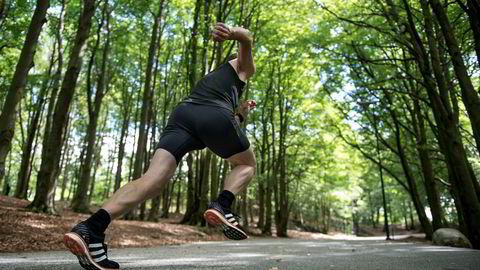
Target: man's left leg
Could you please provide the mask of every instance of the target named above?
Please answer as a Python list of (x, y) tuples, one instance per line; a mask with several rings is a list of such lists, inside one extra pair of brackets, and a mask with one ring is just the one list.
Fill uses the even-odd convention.
[(119, 189), (115, 193), (102, 207), (102, 208), (86, 220), (76, 225), (71, 232), (64, 235), (64, 242), (71, 252), (78, 257), (80, 265), (86, 269), (96, 269), (100, 270), (119, 269), (119, 264), (108, 259), (106, 247), (104, 243), (105, 231), (112, 220), (117, 218), (132, 208), (144, 201), (154, 197), (160, 193), (164, 186), (173, 175), (177, 166), (175, 157), (167, 151), (163, 149), (158, 149), (152, 159), (148, 170), (143, 176), (136, 180), (130, 182)]

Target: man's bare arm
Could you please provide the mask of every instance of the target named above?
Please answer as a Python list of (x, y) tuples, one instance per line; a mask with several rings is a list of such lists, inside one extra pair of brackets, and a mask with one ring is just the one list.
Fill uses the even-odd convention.
[(212, 32), (212, 37), (215, 41), (222, 42), (226, 40), (237, 40), (239, 43), (238, 58), (235, 60), (230, 61), (236, 66), (237, 73), (242, 80), (246, 80), (254, 74), (256, 69), (252, 53), (252, 42), (253, 42), (251, 34), (248, 30), (241, 27), (230, 27), (220, 22), (215, 25), (215, 26)]
[(251, 34), (248, 30), (241, 27), (234, 27), (231, 29), (232, 33), (232, 37), (231, 39), (239, 41), (239, 47), (237, 61), (238, 68), (237, 72), (242, 79), (246, 80), (252, 76), (255, 73), (256, 69), (253, 57), (252, 50), (252, 42), (253, 42)]

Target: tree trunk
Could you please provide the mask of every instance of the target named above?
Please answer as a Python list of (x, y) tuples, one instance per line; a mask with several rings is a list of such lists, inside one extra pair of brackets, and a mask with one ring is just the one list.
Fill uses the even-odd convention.
[(263, 228), (265, 221), (265, 180), (261, 179), (263, 180), (258, 179), (258, 187), (257, 194), (259, 211), (258, 212), (258, 220), (256, 226), (258, 228)]
[(222, 168), (222, 172), (220, 177), (219, 180), (219, 191), (222, 190), (223, 192), (225, 180), (229, 171), (230, 165), (228, 161), (227, 160), (223, 160)]
[[(384, 224), (383, 228), (386, 234), (386, 240), (390, 240), (390, 233), (388, 209), (387, 204), (388, 206), (386, 194), (385, 183), (383, 173), (382, 160), (379, 143), (380, 139), (379, 140), (380, 136), (378, 129), (378, 123), (374, 115), (373, 117), (375, 133), (376, 145), (376, 152), (378, 157), (379, 163), (379, 167), (378, 165), (381, 186), (382, 200), (382, 206), (384, 214)], [(377, 222), (378, 224), (380, 214), (379, 209), (377, 209)]]
[(190, 56), (190, 61), (188, 61), (187, 72), (188, 73), (189, 89), (190, 93), (192, 91), (195, 85), (196, 80), (197, 56), (197, 34), (199, 22), (200, 12), (202, 1), (200, 0), (196, 0), (196, 3), (194, 13), (194, 22), (191, 35), (190, 42), (190, 46), (189, 50)]
[(219, 166), (216, 155), (212, 155), (211, 161), (210, 164), (210, 199), (208, 200), (213, 201), (217, 199), (219, 188), (218, 181), (219, 183)]
[(63, 40), (62, 35), (64, 28), (64, 23), (65, 1), (63, 0), (61, 1), (62, 5), (58, 25), (55, 35), (56, 35), (58, 62), (56, 71), (53, 78), (52, 90), (49, 99), (48, 105), (45, 125), (43, 133), (42, 146), (42, 151), (41, 155), (42, 159), (47, 155), (46, 151), (47, 149), (48, 137), (50, 133), (52, 124), (54, 111), (58, 92), (59, 92), (61, 85), (61, 81), (63, 66), (63, 53), (62, 49), (63, 45)]
[[(181, 204), (182, 196), (181, 198), (182, 190), (182, 183), (180, 182), (179, 181), (176, 196), (176, 204), (175, 213), (178, 214), (180, 213)], [(180, 166), (179, 166), (180, 168), (182, 167)]]
[[(433, 229), (431, 224), (426, 215), (424, 207), (420, 199), (415, 179), (412, 172), (403, 147), (401, 140), (401, 135), (399, 121), (397, 118), (396, 114), (393, 110), (389, 110), (395, 126), (395, 134), (396, 144), (398, 156), (400, 159), (402, 167), (409, 189), (411, 198), (414, 205), (420, 222), (426, 234), (426, 239), (431, 239), (433, 233)], [(392, 105), (392, 101), (387, 95), (390, 105)], [(388, 209), (384, 209), (385, 211)]]
[(183, 218), (180, 223), (184, 224), (188, 223), (191, 218), (192, 214), (195, 210), (194, 208), (197, 207), (194, 203), (194, 194), (193, 163), (193, 154), (189, 153), (186, 159), (187, 159), (187, 165), (188, 169), (187, 174), (187, 198), (186, 211)]
[(27, 199), (27, 193), (29, 184), (31, 168), (31, 162), (33, 150), (33, 146), (34, 142), (37, 137), (37, 132), (45, 101), (45, 97), (47, 93), (48, 86), (54, 63), (55, 48), (56, 44), (54, 44), (48, 70), (44, 79), (39, 93), (37, 99), (34, 109), (33, 117), (29, 124), (27, 134), (27, 138), (22, 151), (22, 158), (15, 191), (14, 196), (21, 199)]
[(36, 8), (32, 17), (16, 68), (0, 116), (0, 181), (5, 176), (5, 162), (8, 154), (11, 148), (11, 142), (14, 135), (16, 118), (16, 107), (18, 103), (23, 96), (28, 74), (30, 69), (34, 65), (33, 61), (39, 36), (42, 30), (43, 25), (46, 21), (46, 14), (49, 7), (49, 0), (37, 0), (36, 4)]
[[(157, 221), (159, 216), (160, 208), (161, 197), (163, 197), (163, 203), (162, 201), (163, 211), (160, 216), (168, 219), (168, 204), (170, 196), (170, 181), (167, 182), (163, 189), (163, 194), (157, 196), (152, 199), (151, 207), (149, 215), (148, 220), (153, 221)], [(155, 151), (156, 146), (155, 142), (157, 122), (157, 109), (151, 106), (149, 113), (149, 123), (151, 122), (152, 133), (151, 138), (151, 146), (152, 152)], [(157, 53), (154, 71), (153, 88), (155, 90), (157, 80), (158, 70), (160, 55), (160, 48)], [(166, 112), (166, 101), (167, 99), (165, 94), (164, 99), (164, 103), (163, 126), (165, 126)], [(158, 36), (157, 46), (160, 47), (160, 41), (163, 31), (165, 24)], [(168, 59), (167, 62), (165, 65), (168, 65)]]
[(243, 219), (242, 220), (242, 227), (248, 231), (249, 224), (248, 217), (247, 204), (248, 206), (248, 186), (242, 193), (242, 198), (241, 211)]
[[(94, 148), (96, 149), (93, 151), (92, 164), (93, 170), (89, 176), (90, 181), (90, 189), (88, 193), (88, 196), (87, 205), (89, 205), (94, 195), (96, 182), (95, 182), (98, 169), (100, 165), (101, 153), (104, 137), (104, 135), (99, 135), (99, 138), (97, 139)], [(108, 118), (108, 107), (107, 109), (106, 116), (102, 125), (100, 128), (101, 130), (105, 130), (106, 123)]]
[[(276, 223), (277, 231), (277, 236), (282, 237), (287, 237), (287, 234), (290, 205), (289, 202), (288, 194), (287, 167), (287, 155), (286, 153), (287, 149), (286, 140), (288, 129), (289, 116), (288, 118), (289, 111), (288, 102), (287, 98), (280, 94), (280, 98), (278, 100), (278, 104), (280, 120), (279, 141), (279, 152), (277, 162), (279, 163), (278, 170), (279, 168), (278, 195), (278, 219)], [(279, 73), (279, 81), (281, 81)]]
[[(61, 190), (61, 201), (64, 201), (65, 199), (65, 193), (67, 185), (68, 182), (70, 178), (69, 175), (70, 169), (69, 171), (70, 163), (70, 162), (72, 155), (73, 148), (69, 146), (67, 146), (66, 153), (67, 160), (66, 160), (63, 173), (63, 178)], [(67, 134), (67, 139), (69, 136), (70, 129), (69, 132)]]
[[(276, 205), (278, 205), (277, 201), (275, 201), (275, 207), (273, 204), (274, 194), (274, 190), (276, 186), (276, 174), (277, 170), (275, 148), (275, 135), (274, 114), (274, 110), (275, 106), (271, 106), (269, 114), (269, 118), (271, 126), (271, 143), (272, 147), (267, 147), (267, 159), (268, 157), (267, 166), (268, 168), (266, 177), (267, 181), (266, 183), (265, 200), (265, 224), (262, 230), (262, 234), (268, 235), (272, 235), (272, 216), (274, 213), (276, 217)], [(275, 101), (275, 92), (271, 97), (271, 101), (273, 105)], [(271, 78), (273, 78), (274, 70), (272, 68), (272, 74)]]
[(212, 156), (212, 152), (206, 148), (205, 152), (206, 150), (205, 158), (202, 165), (201, 165), (203, 169), (203, 172), (201, 176), (201, 183), (199, 192), (200, 196), (200, 203), (197, 214), (198, 214), (198, 220), (201, 222), (202, 226), (205, 225), (205, 220), (203, 219), (203, 215), (204, 213), (207, 209), (209, 201), (209, 197), (208, 196), (209, 192), (210, 168), (210, 164)]
[(123, 106), (121, 106), (123, 110), (123, 115), (121, 131), (120, 135), (119, 148), (117, 160), (117, 166), (115, 176), (114, 192), (120, 188), (121, 184), (123, 161), (125, 154), (125, 143), (128, 136), (128, 128), (130, 121), (130, 116), (131, 106), (133, 98), (131, 96), (128, 92), (128, 87), (124, 86), (122, 90)]
[(407, 208), (404, 201), (402, 201), (402, 211), (404, 222), (404, 226), (405, 230), (409, 231), (408, 217), (408, 213)]
[[(66, 171), (67, 171), (65, 167), (67, 166), (66, 163), (68, 163), (67, 159), (69, 159), (68, 154), (69, 150), (69, 146), (68, 142), (66, 145), (64, 142), (64, 149), (61, 158), (59, 168), (55, 177), (55, 182), (52, 197), (51, 199), (53, 203), (56, 195), (56, 184), (59, 178), (59, 176), (62, 170), (62, 167)], [(67, 122), (65, 139), (67, 142), (70, 135), (71, 127), (70, 123), (70, 120), (68, 124)], [(63, 181), (62, 184), (62, 191), (60, 192), (63, 192), (63, 185), (65, 181)]]
[(10, 179), (12, 163), (11, 152), (9, 155), (8, 161), (9, 159), (8, 166), (8, 172), (5, 177), (2, 189), (2, 195), (9, 196), (11, 189), (10, 183)]
[(442, 221), (443, 217), (443, 212), (440, 204), (440, 200), (437, 189), (434, 175), (433, 168), (430, 157), (427, 147), (427, 138), (424, 123), (423, 115), (422, 115), (418, 99), (414, 100), (415, 113), (418, 123), (417, 148), (424, 178), (424, 183), (430, 208), (432, 215), (432, 221), (433, 231), (443, 227)]
[(467, 0), (467, 6), (461, 1), (458, 0), (457, 2), (467, 14), (474, 39), (476, 55), (477, 55), (477, 66), (480, 67), (480, 20), (478, 19), (480, 16), (480, 4), (475, 0)]
[[(197, 43), (198, 45), (197, 37), (199, 26), (200, 17), (200, 13), (202, 5), (202, 0), (197, 0), (195, 6), (194, 12), (193, 25), (190, 39), (189, 44), (190, 44), (188, 52), (191, 58), (187, 62), (187, 72), (189, 87), (189, 93), (194, 89), (195, 83), (197, 79)], [(197, 218), (201, 216), (198, 213), (200, 205), (198, 194), (198, 192), (200, 189), (201, 185), (199, 185), (199, 177), (195, 177), (194, 181), (192, 166), (194, 161), (189, 162), (187, 160), (187, 164), (189, 164), (188, 174), (189, 174), (188, 181), (188, 187), (187, 210), (185, 215), (181, 223), (197, 224), (198, 222)], [(189, 154), (189, 158), (193, 159), (193, 155)], [(200, 166), (195, 166), (195, 169), (198, 170)], [(196, 175), (198, 176), (198, 172)]]
[[(82, 167), (77, 190), (72, 202), (72, 210), (76, 212), (85, 213), (89, 213), (89, 200), (87, 196), (88, 188), (90, 186), (92, 165), (96, 144), (98, 120), (100, 115), (102, 102), (108, 88), (106, 87), (107, 81), (107, 70), (110, 41), (110, 29), (109, 25), (110, 17), (110, 13), (108, 10), (108, 0), (106, 0), (103, 9), (102, 18), (97, 30), (97, 40), (92, 52), (92, 56), (90, 60), (87, 78), (87, 100), (89, 116), (89, 121), (86, 134), (87, 148), (84, 162)], [(106, 38), (103, 51), (101, 68), (94, 97), (92, 97), (92, 87), (90, 82), (91, 72), (97, 51), (99, 47), (101, 36), (101, 32), (106, 18)]]
[[(473, 85), (462, 57), (462, 52), (455, 37), (454, 31), (451, 25), (443, 5), (437, 0), (430, 0), (429, 3), (432, 8), (441, 27), (442, 32), (445, 39), (449, 54), (450, 54), (456, 76), (461, 89), (462, 99), (469, 116), (472, 129), (478, 150), (480, 153), (480, 99)], [(428, 10), (429, 14), (428, 6), (423, 10)], [(433, 65), (434, 69), (435, 65)]]
[[(448, 106), (446, 106), (441, 97), (436, 91), (432, 75), (430, 64), (428, 61), (428, 55), (424, 47), (416, 28), (407, 0), (402, 0), (407, 11), (408, 19), (407, 30), (412, 38), (409, 42), (413, 45), (411, 51), (415, 59), (424, 80), (423, 84), (427, 92), (432, 109), (435, 121), (439, 129), (439, 141), (443, 141), (445, 152), (445, 157), (447, 162), (453, 171), (454, 177), (451, 178), (456, 182), (452, 184), (457, 186), (459, 193), (463, 195), (460, 198), (465, 211), (465, 221), (468, 233), (467, 236), (475, 247), (480, 247), (480, 205), (474, 189), (473, 181), (476, 181), (469, 171), (468, 160), (466, 160), (465, 151), (458, 128), (456, 124), (456, 119)], [(401, 22), (392, 1), (388, 0), (389, 5), (392, 9), (392, 13), (394, 20)]]
[[(267, 104), (263, 104), (260, 117), (262, 128), (262, 143), (260, 147), (260, 164), (258, 174), (260, 176), (257, 181), (258, 181), (258, 195), (259, 213), (259, 217), (257, 227), (263, 229), (265, 225), (266, 203), (270, 203), (267, 199), (267, 189), (269, 188), (268, 177), (267, 175), (270, 168), (267, 168), (268, 164), (268, 136), (269, 138), (268, 129), (268, 108)], [(267, 102), (270, 98), (269, 96), (273, 86), (273, 80), (274, 68), (271, 68), (270, 81), (266, 91), (265, 99)]]
[(80, 53), (84, 44), (88, 37), (92, 18), (95, 11), (95, 0), (84, 0), (84, 8), (79, 20), (78, 28), (74, 44), (70, 55), (68, 67), (66, 72), (55, 108), (55, 112), (53, 118), (53, 125), (51, 130), (48, 135), (47, 144), (44, 144), (45, 149), (45, 156), (42, 156), (42, 160), (40, 170), (37, 177), (37, 183), (36, 192), (34, 200), (29, 206), (30, 209), (43, 212), (54, 211), (48, 203), (51, 194), (54, 182), (54, 177), (58, 168), (62, 147), (63, 139), (65, 127), (68, 120), (68, 113), (75, 89), (79, 73), (81, 69), (81, 57)]
[(141, 108), (140, 117), (139, 136), (137, 140), (137, 146), (135, 154), (135, 159), (132, 178), (136, 179), (140, 178), (142, 174), (142, 166), (144, 158), (145, 147), (147, 140), (146, 128), (147, 122), (148, 111), (151, 105), (152, 100), (151, 98), (153, 94), (151, 85), (152, 81), (152, 73), (154, 61), (155, 54), (158, 46), (157, 39), (159, 24), (161, 17), (163, 9), (163, 0), (160, 3), (158, 14), (154, 17), (154, 21), (149, 49), (144, 89)]
[[(164, 0), (159, 3), (158, 12), (154, 16), (154, 20), (148, 53), (147, 65), (145, 75), (145, 82), (140, 113), (139, 136), (138, 134), (132, 177), (134, 179), (138, 179), (142, 176), (145, 154), (147, 139), (147, 132), (148, 116), (151, 105), (152, 107), (153, 94), (152, 79), (155, 57), (158, 46), (158, 41), (157, 39), (159, 31), (159, 26), (163, 10)], [(126, 214), (129, 218), (131, 216), (131, 212)]]
[(412, 203), (410, 199), (408, 202), (408, 211), (411, 227), (410, 225), (410, 230), (414, 230), (416, 229), (415, 222), (413, 214)]
[[(108, 159), (110, 164), (109, 168), (107, 172), (106, 183), (106, 185), (104, 189), (104, 193), (102, 199), (103, 200), (109, 198), (111, 193), (110, 193), (112, 185), (112, 180), (113, 172), (115, 164), (115, 156), (117, 153), (117, 149), (115, 146), (115, 148), (111, 153), (111, 154)], [(118, 146), (118, 144), (115, 145)]]
[[(470, 240), (475, 248), (480, 248), (480, 204), (477, 197), (474, 186), (473, 181), (476, 181), (475, 177), (469, 172), (469, 166), (462, 140), (461, 135), (456, 124), (456, 118), (452, 116), (453, 114), (449, 107), (445, 105), (435, 90), (435, 85), (431, 76), (431, 70), (426, 55), (427, 55), (414, 26), (411, 14), (409, 16), (410, 28), (409, 30), (415, 38), (414, 49), (414, 54), (423, 77), (425, 86), (431, 103), (436, 123), (439, 129), (439, 137), (441, 137), (439, 141), (443, 141), (446, 160), (453, 172), (452, 183), (458, 189), (458, 193), (463, 195), (460, 198), (464, 214), (465, 223), (467, 228), (467, 236)], [(404, 0), (407, 7), (406, 1)]]
[(7, 11), (6, 6), (7, 8), (7, 1), (9, 0), (0, 0), (0, 29), (1, 31), (1, 26), (3, 26), (3, 23), (6, 16)]

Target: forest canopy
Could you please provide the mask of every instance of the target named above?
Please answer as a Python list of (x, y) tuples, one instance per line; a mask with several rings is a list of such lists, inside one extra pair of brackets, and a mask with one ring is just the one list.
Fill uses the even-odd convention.
[[(423, 230), (429, 239), (437, 228), (454, 227), (463, 232), (476, 248), (480, 248), (480, 185), (477, 177), (480, 172), (480, 101), (478, 97), (480, 57), (480, 3), (476, 0), (439, 1), (433, 0), (314, 1), (246, 0), (166, 0), (144, 1), (120, 0), (0, 0), (0, 101), (3, 105), (0, 117), (0, 186), (3, 194), (29, 200), (31, 211), (55, 212), (55, 201), (68, 201), (74, 211), (88, 212), (91, 206), (100, 204), (122, 185), (141, 176), (148, 166), (171, 110), (188, 95), (198, 80), (224, 62), (238, 48), (234, 41), (213, 42), (210, 29), (218, 22), (249, 29), (253, 38), (253, 51), (257, 72), (248, 82), (242, 100), (255, 99), (258, 105), (242, 126), (254, 148), (257, 161), (256, 175), (250, 186), (235, 202), (245, 226), (261, 228), (262, 233), (287, 236), (287, 229), (293, 227), (327, 233), (332, 230), (361, 235), (363, 226), (380, 227), (389, 222)], [(178, 165), (177, 172), (162, 193), (125, 216), (130, 219), (155, 221), (174, 212), (184, 214), (182, 223), (204, 225), (202, 214), (209, 200), (216, 197), (230, 168), (229, 164), (208, 150), (190, 152)]]

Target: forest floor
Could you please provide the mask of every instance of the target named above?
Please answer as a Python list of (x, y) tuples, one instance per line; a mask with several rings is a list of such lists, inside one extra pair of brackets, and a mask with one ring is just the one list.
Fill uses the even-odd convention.
[[(43, 251), (64, 249), (63, 242), (63, 234), (71, 230), (74, 225), (89, 217), (85, 214), (74, 213), (61, 203), (57, 204), (58, 215), (52, 215), (29, 212), (25, 208), (30, 202), (10, 197), (0, 196), (0, 252)], [(106, 233), (108, 243), (110, 248), (129, 247), (149, 247), (167, 245), (175, 245), (192, 242), (207, 241), (216, 241), (225, 239), (222, 233), (216, 229), (177, 224), (182, 216), (173, 214), (170, 219), (162, 219), (158, 222), (114, 220)], [(304, 239), (354, 239), (356, 237), (338, 233), (326, 234), (303, 232), (289, 229), (288, 233), (291, 238)], [(253, 238), (272, 238), (260, 235), (258, 230), (252, 229), (249, 234)], [(401, 241), (423, 241), (418, 235), (401, 239)]]

